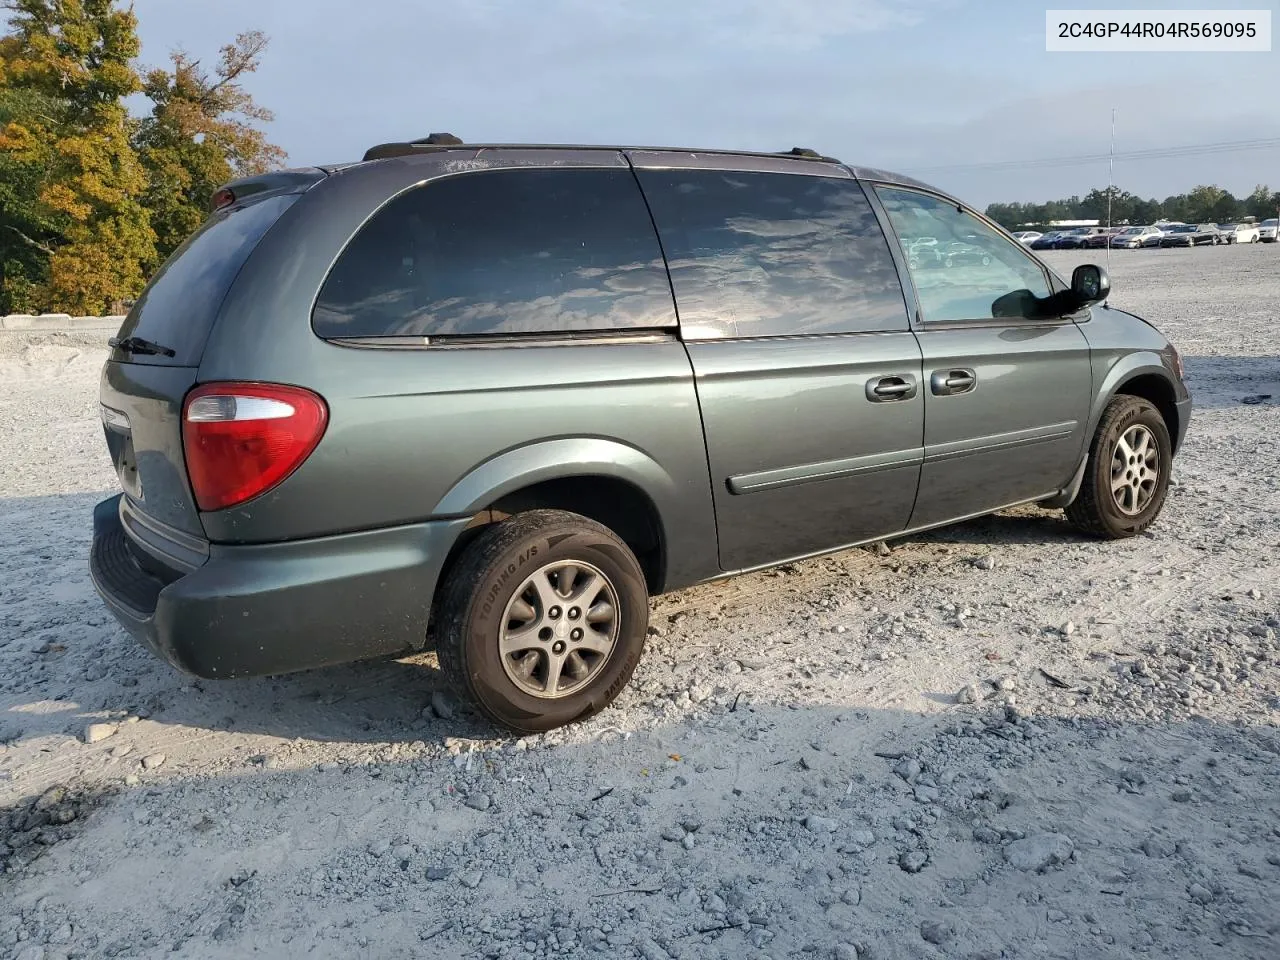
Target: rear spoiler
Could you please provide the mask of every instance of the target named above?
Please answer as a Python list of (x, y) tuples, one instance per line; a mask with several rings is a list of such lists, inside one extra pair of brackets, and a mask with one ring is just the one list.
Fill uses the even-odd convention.
[(327, 176), (326, 171), (313, 167), (282, 170), (236, 179), (220, 187), (211, 198), (211, 211), (216, 211), (257, 195), (303, 192)]

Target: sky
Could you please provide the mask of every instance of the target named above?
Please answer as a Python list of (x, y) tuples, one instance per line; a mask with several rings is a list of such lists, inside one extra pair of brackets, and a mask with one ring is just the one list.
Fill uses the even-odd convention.
[[(799, 144), (852, 163), (910, 172), (975, 204), (1062, 198), (1108, 184), (1106, 160), (1068, 166), (979, 166), (1108, 153), (1113, 108), (1117, 152), (1280, 137), (1280, 37), (1271, 53), (1046, 53), (1045, 8), (1270, 9), (1280, 30), (1279, 0), (1119, 2), (1084, 0), (628, 0), (134, 0), (146, 64), (162, 64), (177, 46), (213, 65), (219, 47), (241, 31), (260, 28), (272, 38), (261, 68), (246, 84), (257, 100), (277, 114), (268, 132), (296, 166), (356, 159), (372, 144), (448, 131), (470, 142), (598, 142), (784, 150)], [(1115, 163), (1116, 186), (1158, 199), (1209, 182), (1246, 195), (1259, 182), (1280, 190), (1280, 146), (1266, 149)]]

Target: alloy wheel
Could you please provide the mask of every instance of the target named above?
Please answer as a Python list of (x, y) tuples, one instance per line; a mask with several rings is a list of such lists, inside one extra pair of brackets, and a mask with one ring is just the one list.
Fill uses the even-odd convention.
[(567, 696), (584, 687), (603, 669), (615, 647), (620, 623), (618, 593), (608, 578), (600, 569), (581, 561), (558, 561), (545, 565), (526, 578), (507, 605), (499, 639), (500, 660), (509, 679), (524, 692), (536, 697), (552, 699)]
[(1127, 429), (1117, 441), (1113, 451), (1111, 469), (1111, 492), (1116, 507), (1126, 516), (1137, 516), (1149, 505), (1158, 488), (1160, 469), (1160, 461), (1157, 442), (1151, 430), (1143, 424), (1135, 424)]

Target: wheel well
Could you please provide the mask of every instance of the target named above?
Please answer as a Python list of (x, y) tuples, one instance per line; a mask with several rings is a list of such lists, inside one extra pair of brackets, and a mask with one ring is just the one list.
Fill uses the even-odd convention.
[(606, 476), (576, 476), (550, 480), (534, 484), (503, 496), (473, 516), (471, 522), (451, 551), (441, 576), (443, 580), (460, 552), (484, 527), (515, 514), (535, 509), (559, 509), (583, 515), (607, 527), (620, 537), (635, 554), (644, 572), (649, 592), (656, 595), (661, 592), (665, 574), (665, 543), (660, 516), (654, 504), (644, 492), (629, 482)]
[(1155, 406), (1163, 418), (1176, 451), (1179, 433), (1178, 413), (1173, 387), (1166, 379), (1157, 374), (1144, 374), (1123, 383), (1116, 391), (1116, 395), (1129, 395), (1146, 399)]

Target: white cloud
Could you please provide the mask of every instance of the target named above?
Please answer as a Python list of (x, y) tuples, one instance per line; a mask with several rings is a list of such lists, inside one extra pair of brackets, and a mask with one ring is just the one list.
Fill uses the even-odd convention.
[(827, 0), (740, 0), (736, 3), (702, 5), (693, 9), (693, 20), (713, 39), (738, 46), (757, 49), (804, 50), (834, 38), (912, 26), (922, 21), (928, 8), (937, 4), (928, 0), (844, 0), (838, 3)]
[[(913, 26), (924, 20), (930, 10), (951, 4), (956, 0), (732, 0), (632, 0), (605, 4), (590, 0), (542, 0), (536, 8), (539, 19), (580, 35), (629, 34), (639, 40), (656, 34), (679, 38), (697, 37), (707, 47), (723, 46), (752, 51), (801, 52), (835, 38)], [(479, 0), (468, 7), (471, 16), (490, 23), (529, 16), (531, 6), (522, 0)]]

